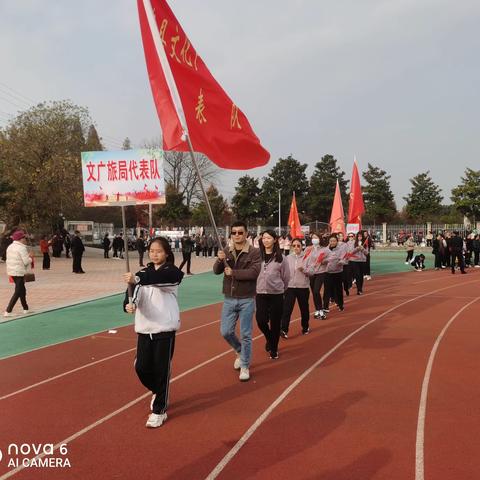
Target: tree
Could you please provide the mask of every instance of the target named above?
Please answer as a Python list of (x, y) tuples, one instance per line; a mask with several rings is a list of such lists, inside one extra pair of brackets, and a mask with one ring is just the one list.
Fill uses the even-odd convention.
[(187, 225), (190, 214), (188, 207), (184, 203), (184, 199), (182, 194), (176, 189), (172, 183), (166, 183), (166, 204), (157, 207), (156, 217), (161, 225), (176, 226)]
[(92, 123), (89, 128), (86, 142), (83, 151), (102, 151), (104, 150), (104, 146), (102, 145), (101, 140), (94, 125)]
[(12, 193), (7, 193), (8, 207), (4, 209), (4, 215), (9, 224), (27, 223), (34, 227), (58, 224), (59, 214), (63, 213), (67, 218), (75, 218), (83, 202), (80, 153), (85, 146), (85, 132), (92, 123), (88, 110), (66, 101), (39, 104), (18, 115), (6, 128), (3, 133), (2, 147), (0, 151), (0, 164), (2, 168), (2, 180), (10, 186)]
[(132, 149), (131, 142), (129, 138), (130, 137), (126, 137), (123, 142), (122, 146), (122, 150), (128, 150)]
[[(213, 185), (210, 185), (206, 191), (215, 221), (218, 225), (225, 224), (226, 218), (228, 215), (228, 203)], [(192, 215), (191, 220), (193, 224), (200, 226), (205, 226), (210, 225), (210, 219), (205, 202), (200, 202), (192, 211)]]
[(253, 224), (260, 215), (260, 196), (261, 190), (259, 186), (259, 180), (247, 175), (239, 177), (238, 184), (235, 188), (236, 193), (232, 199), (232, 208), (234, 215), (238, 218), (243, 220), (249, 224)]
[(451, 199), (458, 211), (469, 217), (474, 225), (477, 219), (480, 219), (480, 170), (476, 171), (467, 167), (465, 172), (465, 176), (461, 177), (462, 183), (456, 187), (452, 189), (452, 194)]
[(287, 224), (293, 193), (295, 190), (297, 205), (299, 213), (304, 213), (305, 209), (308, 190), (308, 180), (305, 172), (308, 164), (302, 164), (290, 155), (286, 158), (280, 158), (276, 163), (269, 174), (264, 180), (260, 197), (260, 205), (261, 217), (265, 219), (271, 225), (275, 224), (278, 220), (278, 193), (280, 190), (281, 196), (281, 222), (283, 226)]
[(363, 195), (366, 212), (364, 221), (368, 220), (375, 222), (389, 222), (394, 218), (397, 212), (393, 193), (391, 190), (389, 179), (390, 181), (391, 176), (387, 175), (385, 171), (368, 163), (367, 170), (362, 173), (363, 178), (367, 183), (363, 188)]
[[(190, 157), (190, 153), (171, 151), (166, 151), (165, 155), (164, 172), (166, 181), (172, 184), (177, 191), (183, 195), (185, 204), (190, 209), (195, 202), (202, 201), (203, 197), (201, 190), (197, 173)], [(219, 171), (211, 161), (205, 155), (195, 152), (195, 156), (199, 170), (205, 185), (213, 183), (218, 179)], [(145, 143), (144, 147), (148, 149), (162, 149), (160, 139), (154, 139)]]
[(429, 175), (429, 171), (417, 175), (410, 180), (412, 186), (410, 194), (403, 199), (406, 201), (406, 212), (408, 216), (418, 221), (422, 221), (423, 222), (428, 220), (439, 211), (443, 198), (440, 194), (441, 190), (439, 186), (435, 184)]
[(332, 155), (327, 154), (315, 165), (315, 169), (310, 181), (310, 186), (308, 196), (308, 212), (313, 219), (328, 223), (330, 218), (337, 180), (338, 178), (344, 211), (348, 212), (347, 197), (347, 192), (348, 180), (345, 180), (345, 173), (337, 165), (337, 161)]

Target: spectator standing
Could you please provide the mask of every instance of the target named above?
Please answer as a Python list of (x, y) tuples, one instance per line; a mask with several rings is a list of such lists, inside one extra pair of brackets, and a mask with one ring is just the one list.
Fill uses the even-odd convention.
[(179, 268), (181, 271), (186, 263), (187, 269), (187, 275), (194, 275), (191, 271), (191, 259), (192, 253), (194, 249), (194, 243), (188, 234), (186, 231), (181, 240), (182, 255), (183, 259), (181, 264), (180, 264)]
[(109, 258), (109, 252), (111, 243), (108, 232), (106, 232), (102, 243), (104, 251), (104, 258)]
[(77, 229), (74, 233), (74, 236), (71, 242), (71, 247), (73, 260), (72, 269), (73, 273), (80, 274), (84, 274), (81, 263), (83, 254), (85, 249), (80, 233)]
[(141, 230), (140, 234), (135, 243), (136, 249), (139, 255), (139, 266), (143, 267), (144, 265), (143, 261), (145, 250), (146, 252), (146, 244), (144, 234)]
[(50, 268), (50, 259), (49, 250), (51, 242), (47, 240), (47, 235), (43, 235), (41, 238), (40, 243), (40, 250), (43, 256), (43, 260), (42, 267), (43, 270), (49, 270)]

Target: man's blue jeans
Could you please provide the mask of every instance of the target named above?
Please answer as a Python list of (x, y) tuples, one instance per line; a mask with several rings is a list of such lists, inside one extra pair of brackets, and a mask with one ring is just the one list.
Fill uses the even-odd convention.
[[(221, 334), (236, 352), (240, 354), (241, 367), (250, 367), (252, 344), (252, 331), (255, 302), (254, 298), (235, 298), (226, 296), (224, 302), (222, 310), (221, 327)], [(238, 319), (240, 322), (240, 341), (234, 330)]]

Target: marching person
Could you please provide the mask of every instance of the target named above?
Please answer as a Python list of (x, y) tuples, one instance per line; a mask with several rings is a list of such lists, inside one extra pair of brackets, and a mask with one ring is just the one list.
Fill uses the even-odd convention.
[(361, 231), (356, 234), (354, 246), (353, 251), (351, 252), (349, 260), (352, 267), (352, 274), (354, 278), (356, 285), (357, 291), (357, 295), (363, 295), (363, 287), (364, 275), (366, 259), (366, 249), (364, 245), (363, 236)]
[(29, 307), (26, 298), (25, 275), (29, 266), (33, 264), (33, 253), (29, 253), (26, 244), (27, 242), (24, 231), (18, 230), (11, 235), (13, 241), (8, 247), (6, 253), (6, 273), (12, 278), (15, 285), (15, 289), (13, 294), (4, 313), (4, 317), (9, 317), (13, 316), (12, 311), (19, 298), (23, 308), (23, 313), (29, 313)]
[(340, 312), (344, 310), (342, 277), (343, 272), (343, 268), (347, 261), (345, 257), (346, 249), (338, 245), (337, 234), (330, 234), (328, 250), (325, 260), (323, 262), (327, 265), (325, 278), (324, 299), (324, 312), (327, 307), (327, 314), (329, 311), (329, 303), (331, 298), (334, 300)]
[(151, 261), (147, 266), (135, 274), (130, 272), (123, 275), (126, 282), (135, 285), (132, 304), (129, 303), (128, 290), (124, 302), (124, 311), (131, 314), (135, 314), (135, 331), (138, 335), (137, 342), (137, 351), (135, 363), (135, 370), (142, 384), (152, 392), (151, 411), (146, 423), (146, 428), (158, 428), (167, 420), (167, 413), (171, 363), (174, 352), (176, 331), (180, 328), (180, 315), (177, 297), (178, 291), (178, 286), (181, 282), (184, 274), (174, 265), (174, 258), (169, 241), (162, 237), (157, 237), (150, 242), (148, 249), (149, 257)]
[(270, 354), (270, 359), (278, 359), (278, 348), (283, 310), (284, 294), (288, 287), (290, 276), (289, 266), (287, 260), (283, 255), (279, 245), (278, 237), (275, 231), (271, 230), (267, 230), (262, 233), (259, 243), (261, 257), (262, 261), (260, 273), (257, 279), (256, 288), (256, 317), (257, 325), (264, 335), (266, 340), (265, 350)]
[[(249, 245), (246, 239), (247, 233), (247, 225), (241, 221), (235, 221), (231, 227), (231, 245), (218, 252), (218, 256), (213, 266), (213, 270), (216, 275), (224, 273), (223, 284), (224, 301), (222, 310), (221, 327), (221, 334), (237, 354), (234, 364), (234, 370), (240, 370), (239, 381), (248, 381), (250, 377), (250, 371), (252, 340), (252, 325), (255, 303), (256, 283), (261, 267), (261, 259), (259, 250)], [(240, 341), (234, 331), (238, 320), (240, 324)]]
[(194, 247), (194, 243), (186, 230), (185, 233), (181, 240), (181, 244), (183, 260), (179, 267), (181, 271), (186, 263), (187, 269), (187, 275), (194, 275), (191, 271), (191, 258)]
[(321, 245), (320, 236), (316, 233), (311, 233), (311, 239), (312, 245), (305, 250), (304, 261), (304, 271), (310, 278), (310, 285), (315, 307), (314, 318), (325, 320), (326, 316), (324, 308), (328, 309), (328, 305), (323, 305), (322, 302), (321, 290), (324, 285), (326, 268), (326, 264), (322, 263), (327, 251), (325, 240), (324, 238)]
[(371, 250), (375, 248), (374, 242), (369, 232), (364, 230), (363, 235), (363, 240), (364, 246), (366, 249), (366, 259), (364, 277), (367, 280), (371, 280), (371, 253), (370, 255)]
[(296, 301), (297, 299), (301, 314), (302, 335), (306, 335), (310, 332), (309, 323), (309, 278), (304, 272), (304, 254), (301, 239), (296, 238), (292, 242), (293, 253), (287, 257), (290, 274), (290, 280), (285, 294), (280, 335), (287, 340), (291, 316)]

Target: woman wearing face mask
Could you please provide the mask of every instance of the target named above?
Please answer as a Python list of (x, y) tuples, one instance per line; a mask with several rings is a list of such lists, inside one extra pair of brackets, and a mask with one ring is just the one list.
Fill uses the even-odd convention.
[(309, 279), (304, 272), (304, 267), (303, 262), (304, 254), (301, 239), (295, 238), (292, 242), (292, 253), (286, 259), (288, 263), (290, 274), (290, 280), (285, 294), (280, 335), (287, 340), (290, 321), (295, 302), (295, 300), (298, 300), (301, 316), (302, 334), (305, 335), (310, 332), (309, 325)]
[(356, 236), (354, 244), (354, 248), (349, 259), (350, 263), (352, 267), (352, 273), (354, 278), (356, 282), (357, 291), (357, 295), (361, 295), (363, 292), (363, 284), (365, 267), (366, 259), (366, 250), (364, 244), (363, 236), (362, 232), (358, 232)]
[(337, 234), (332, 234), (329, 238), (328, 254), (326, 255), (327, 267), (325, 279), (324, 300), (324, 305), (328, 305), (330, 298), (333, 298), (340, 311), (344, 311), (342, 281), (343, 267), (346, 262), (344, 248), (338, 245)]
[(287, 260), (282, 254), (279, 244), (276, 232), (272, 230), (266, 230), (261, 236), (259, 244), (262, 261), (260, 274), (257, 279), (256, 292), (256, 315), (257, 325), (264, 335), (266, 340), (265, 350), (270, 353), (270, 359), (278, 359), (278, 345), (280, 334), (284, 295), (285, 291), (287, 290), (290, 278), (290, 272)]
[(326, 245), (321, 243), (319, 234), (313, 233), (311, 236), (312, 246), (307, 248), (305, 251), (304, 260), (304, 271), (310, 278), (310, 286), (312, 293), (315, 307), (314, 318), (323, 320), (327, 318), (323, 308), (321, 293), (320, 292), (325, 280), (326, 265), (323, 261), (327, 253)]

